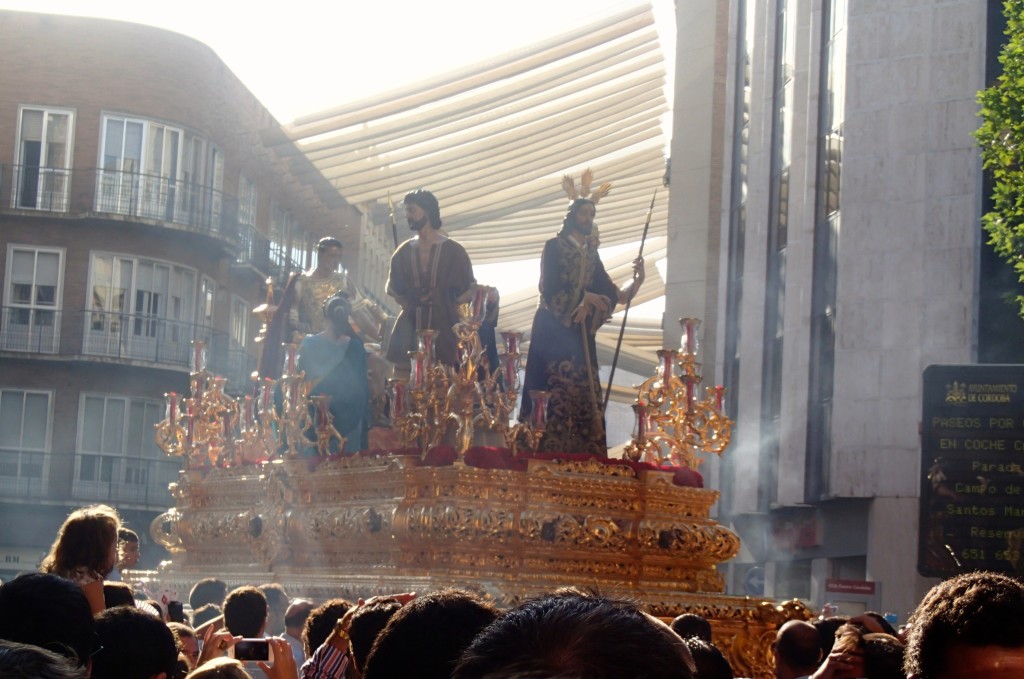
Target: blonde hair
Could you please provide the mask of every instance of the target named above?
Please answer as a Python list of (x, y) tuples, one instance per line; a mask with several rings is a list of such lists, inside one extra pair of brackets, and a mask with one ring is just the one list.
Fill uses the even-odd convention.
[(241, 662), (232, 658), (224, 657), (219, 657), (205, 663), (188, 674), (185, 679), (253, 679), (251, 675), (245, 670)]
[(42, 571), (68, 577), (77, 569), (84, 568), (104, 577), (116, 566), (117, 533), (120, 527), (120, 519), (115, 509), (106, 505), (94, 505), (74, 510), (63, 523), (51, 548), (41, 565)]

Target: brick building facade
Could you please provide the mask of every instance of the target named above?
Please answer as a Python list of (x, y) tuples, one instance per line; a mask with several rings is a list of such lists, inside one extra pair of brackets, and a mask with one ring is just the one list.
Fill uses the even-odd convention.
[(143, 538), (143, 566), (155, 566), (161, 554), (148, 543), (148, 522), (171, 503), (166, 484), (176, 478), (179, 465), (155, 448), (152, 425), (162, 417), (162, 393), (187, 391), (189, 346), (195, 338), (208, 342), (210, 370), (229, 377), (229, 390), (243, 392), (258, 353), (253, 340), (259, 324), (251, 311), (265, 299), (267, 277), (283, 282), (291, 271), (312, 265), (313, 243), (322, 235), (334, 235), (346, 243), (344, 266), (354, 271), (360, 262), (360, 234), (365, 220), (294, 147), (265, 146), (262, 135), (279, 124), (206, 45), (164, 30), (119, 22), (0, 11), (0, 300), (0, 578), (35, 567), (70, 508), (97, 502), (111, 503)]

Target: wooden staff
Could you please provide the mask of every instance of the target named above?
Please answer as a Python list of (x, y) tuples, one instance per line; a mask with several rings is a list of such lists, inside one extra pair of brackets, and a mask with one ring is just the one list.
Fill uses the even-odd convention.
[[(635, 290), (632, 290), (630, 296), (627, 300), (620, 328), (617, 344), (610, 371), (608, 384), (605, 393), (602, 411), (606, 412), (611, 393), (614, 376), (623, 340), (629, 310), (631, 305), (632, 299), (635, 295)], [(642, 258), (643, 254), (644, 246), (649, 229), (656, 197), (657, 193), (657, 189), (655, 189), (646, 217), (639, 250), (638, 258)], [(634, 273), (634, 282), (636, 279), (636, 273)]]

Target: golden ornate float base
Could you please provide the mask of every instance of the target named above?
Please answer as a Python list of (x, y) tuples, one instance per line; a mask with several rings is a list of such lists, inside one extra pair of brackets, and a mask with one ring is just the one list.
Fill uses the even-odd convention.
[(393, 456), (353, 457), (319, 462), (292, 459), (251, 467), (184, 472), (172, 489), (177, 505), (152, 523), (153, 537), (175, 554), (157, 576), (162, 584), (185, 592), (200, 577), (217, 576), (232, 584), (279, 581), (294, 595), (349, 598), (401, 591), (429, 591), (450, 585), (479, 590), (501, 606), (511, 606), (523, 598), (566, 585), (595, 589), (606, 595), (639, 599), (656, 615), (667, 618), (694, 611), (713, 621), (716, 643), (727, 654), (738, 676), (772, 677), (769, 648), (776, 627), (788, 618), (809, 618), (810, 612), (797, 602), (780, 607), (762, 600), (724, 596), (724, 582), (715, 565), (734, 557), (741, 545), (737, 536), (708, 517), (718, 491), (673, 485), (673, 473), (595, 461), (529, 460), (526, 472), (455, 465), (433, 467), (417, 465), (418, 458)]

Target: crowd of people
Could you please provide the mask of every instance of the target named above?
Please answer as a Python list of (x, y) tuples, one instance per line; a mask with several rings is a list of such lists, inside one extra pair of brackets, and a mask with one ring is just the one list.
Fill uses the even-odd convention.
[[(646, 613), (640, 603), (613, 599), (570, 586), (531, 598), (503, 611), (478, 593), (454, 587), (424, 594), (406, 593), (350, 601), (340, 598), (319, 602), (290, 596), (280, 583), (230, 587), (217, 577), (196, 581), (185, 601), (151, 600), (112, 578), (138, 561), (138, 536), (120, 525), (116, 510), (102, 505), (74, 511), (62, 526), (39, 572), (25, 573), (0, 586), (0, 678), (79, 679), (237, 679), (265, 676), (269, 679), (436, 678), (473, 679), (605, 679), (620, 678), (733, 679), (735, 673), (717, 644), (729, 648), (729, 639), (716, 639), (712, 623), (696, 614), (684, 614), (667, 623)], [(777, 679), (1004, 679), (1024, 677), (1024, 583), (996, 573), (977, 572), (960, 575), (934, 586), (901, 629), (895, 630), (884, 617), (874, 613), (788, 621), (778, 629), (770, 654)]]

